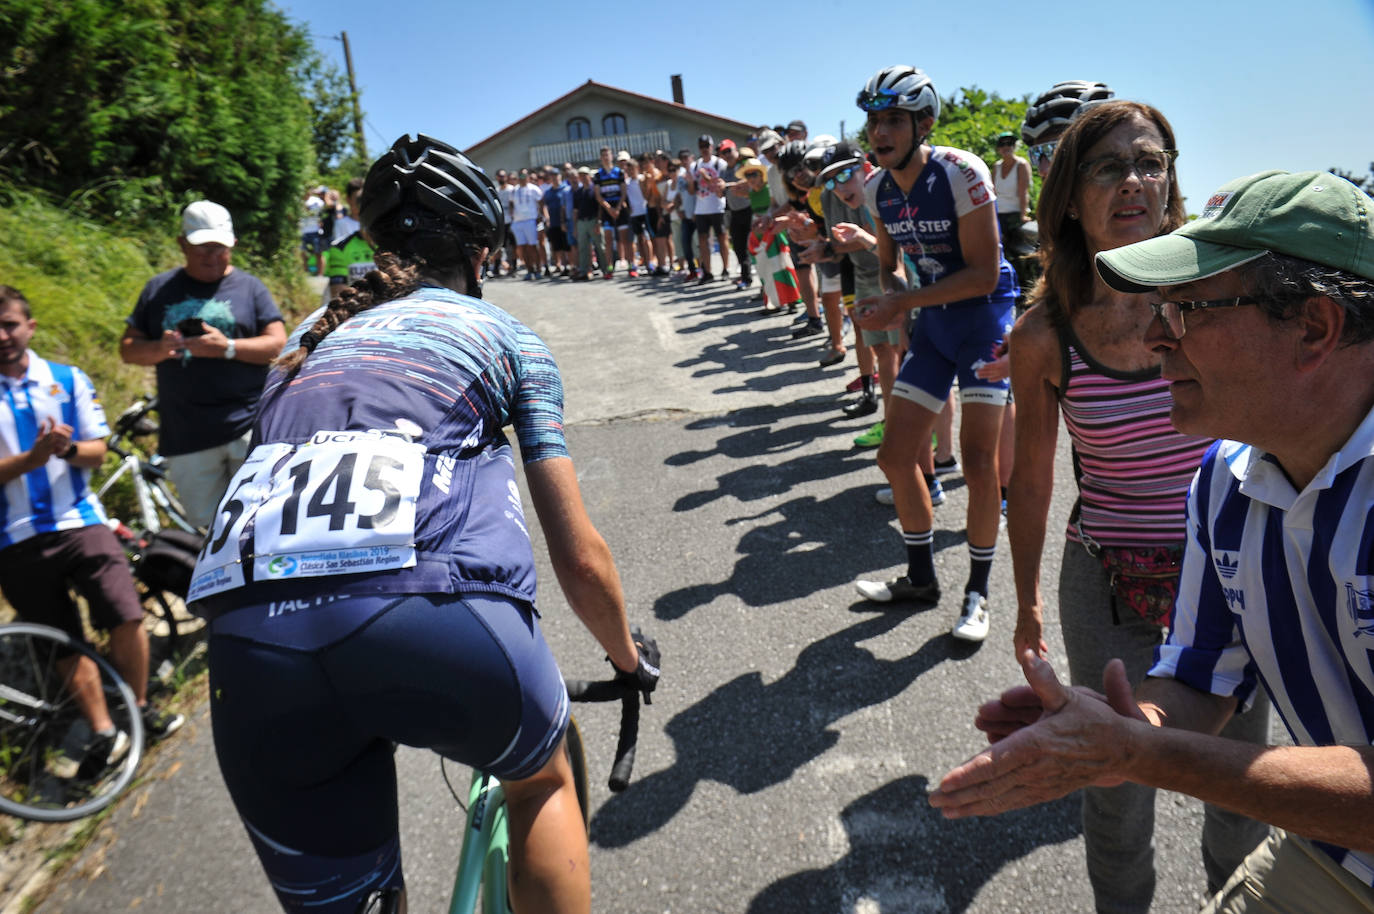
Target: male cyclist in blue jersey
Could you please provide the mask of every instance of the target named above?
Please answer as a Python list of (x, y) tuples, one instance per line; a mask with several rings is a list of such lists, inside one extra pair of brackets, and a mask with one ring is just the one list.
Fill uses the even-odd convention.
[(251, 453), (227, 491), (191, 582), (191, 599), (210, 620), (211, 707), (217, 755), (227, 786), (284, 910), (330, 914), (405, 910), (392, 745), (422, 746), (502, 778), (509, 810), (511, 893), (517, 912), (588, 912), (590, 904), (587, 843), (570, 767), (561, 749), (568, 718), (566, 690), (537, 622), (534, 564), (505, 426), (515, 427), (530, 493), (563, 591), (622, 676), (648, 692), (657, 680), (657, 649), (648, 638), (636, 644), (626, 624), (619, 578), (608, 547), (586, 514), (562, 432), (562, 385), (548, 348), (529, 329), (479, 297), (478, 266), (506, 232), (497, 188), (470, 160), (444, 142), (402, 136), (368, 171), (359, 216), (377, 245), (376, 267), (298, 329), (268, 379), (255, 423)]
[[(917, 463), (954, 381), (958, 379), (961, 403), (960, 450), (969, 495), (967, 534), (971, 564), (961, 611), (951, 635), (962, 640), (981, 642), (988, 634), (987, 588), (1000, 520), (997, 447), (1007, 396), (1007, 381), (980, 379), (977, 372), (1010, 329), (1017, 288), (1014, 274), (1001, 251), (990, 171), (975, 154), (926, 143), (938, 115), (941, 101), (926, 74), (910, 66), (892, 66), (875, 73), (858, 96), (857, 105), (867, 112), (867, 137), (882, 173), (866, 183), (867, 204), (874, 215), (884, 294), (856, 302), (855, 319), (860, 326), (874, 331), (901, 326), (911, 309), (918, 309), (907, 354), (895, 382), (878, 463), (890, 482), (908, 556), (907, 573), (887, 582), (857, 581), (857, 590), (870, 601), (936, 604), (941, 596), (933, 565), (931, 497)], [(907, 289), (902, 267), (903, 255), (916, 267), (920, 287)]]

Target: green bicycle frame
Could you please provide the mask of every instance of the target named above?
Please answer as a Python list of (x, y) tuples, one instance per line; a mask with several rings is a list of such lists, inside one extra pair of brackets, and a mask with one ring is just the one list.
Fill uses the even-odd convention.
[(510, 911), (507, 895), (506, 868), (509, 836), (504, 791), (498, 779), (488, 774), (474, 771), (469, 793), (467, 818), (459, 865), (455, 880), (449, 914), (471, 914), (475, 911), (479, 893), (483, 889), (483, 911), (502, 914)]

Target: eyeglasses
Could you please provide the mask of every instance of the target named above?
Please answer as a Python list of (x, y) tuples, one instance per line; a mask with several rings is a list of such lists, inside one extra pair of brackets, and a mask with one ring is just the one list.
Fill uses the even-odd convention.
[(1236, 297), (1228, 299), (1168, 301), (1151, 303), (1150, 307), (1155, 315), (1162, 323), (1167, 333), (1175, 340), (1181, 340), (1186, 332), (1184, 313), (1193, 311), (1218, 308), (1226, 308), (1259, 305), (1260, 300), (1248, 297)]
[(858, 169), (858, 166), (852, 166), (839, 172), (823, 183), (826, 190), (834, 190), (837, 185), (841, 185), (847, 183)]
[(1049, 142), (1029, 147), (1028, 153), (1030, 161), (1032, 165), (1038, 167), (1042, 161), (1047, 163), (1051, 161), (1056, 148), (1058, 144), (1058, 140)]
[(1091, 182), (1105, 186), (1114, 186), (1123, 181), (1130, 172), (1134, 171), (1139, 174), (1142, 180), (1160, 180), (1168, 175), (1170, 161), (1177, 156), (1177, 150), (1151, 150), (1130, 159), (1113, 156), (1105, 156), (1081, 163), (1077, 169)]
[[(867, 112), (874, 112), (886, 110), (902, 99), (899, 94), (889, 89), (881, 89), (872, 93), (865, 91), (858, 92), (856, 103), (859, 108)], [(790, 132), (794, 128), (788, 128)]]

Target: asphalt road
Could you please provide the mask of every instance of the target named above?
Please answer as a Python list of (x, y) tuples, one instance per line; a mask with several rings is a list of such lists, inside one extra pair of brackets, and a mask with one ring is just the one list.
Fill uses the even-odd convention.
[[(766, 317), (721, 281), (704, 287), (620, 276), (613, 282), (492, 280), (486, 295), (532, 325), (549, 343), (566, 375), (568, 439), (590, 513), (616, 554), (632, 613), (664, 646), (664, 681), (644, 716), (635, 783), (615, 797), (604, 786), (613, 747), (614, 709), (596, 705), (578, 711), (592, 764), (594, 909), (599, 912), (1026, 912), (1091, 910), (1075, 797), (996, 819), (946, 823), (925, 802), (933, 781), (983, 745), (971, 722), (976, 705), (1020, 679), (1010, 648), (1014, 599), (1004, 535), (993, 574), (992, 636), (979, 648), (948, 637), (968, 563), (962, 530), (966, 495), (958, 476), (945, 478), (949, 499), (936, 513), (937, 566), (947, 603), (927, 612), (882, 612), (856, 598), (854, 577), (897, 574), (904, 558), (893, 511), (872, 499), (881, 479), (871, 452), (852, 449), (850, 439), (867, 424), (839, 414), (854, 362), (819, 370), (819, 341), (790, 341), (787, 317)], [(277, 908), (217, 774), (206, 708), (200, 708), (65, 876), (40, 912), (270, 912)], [(412, 912), (444, 910), (464, 818), (444, 786), (436, 756), (404, 748), (398, 753), (405, 861)], [(1204, 889), (1198, 847), (1201, 808), (1191, 800), (1164, 794), (1158, 799), (1158, 913), (1192, 914)], [(608, 669), (559, 594), (538, 542), (545, 630), (568, 676), (594, 678)], [(1050, 530), (1062, 530), (1070, 499), (1068, 456), (1063, 459)], [(1051, 542), (1043, 575), (1052, 605), (1060, 549)], [(1047, 625), (1053, 656), (1063, 663), (1055, 618)]]

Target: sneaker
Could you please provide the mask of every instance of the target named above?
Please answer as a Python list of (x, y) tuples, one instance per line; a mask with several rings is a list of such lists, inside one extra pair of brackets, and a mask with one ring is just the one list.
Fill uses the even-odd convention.
[(706, 284), (714, 280), (713, 274), (709, 272), (703, 272), (698, 280), (698, 284)]
[(952, 456), (946, 460), (935, 459), (934, 466), (935, 475), (940, 476), (952, 473), (960, 472), (961, 467), (956, 457)]
[(895, 499), (891, 487), (881, 487), (875, 493), (875, 499), (880, 505), (891, 506), (895, 504)]
[[(945, 500), (944, 490), (937, 479), (929, 486), (931, 501), (933, 507), (943, 504)], [(875, 492), (875, 499), (879, 504), (890, 506), (896, 504), (891, 487), (882, 487)]]
[(884, 421), (879, 421), (872, 426), (866, 431), (855, 438), (853, 442), (856, 447), (863, 448), (872, 448), (880, 446), (883, 440), (884, 426)]
[(631, 278), (636, 278), (640, 275), (636, 268), (630, 268), (627, 275)]
[(939, 603), (940, 593), (938, 581), (932, 581), (923, 585), (914, 585), (907, 576), (903, 575), (886, 582), (860, 580), (855, 583), (857, 592), (866, 599), (877, 602), (913, 602), (933, 605)]
[(78, 767), (76, 776), (79, 781), (94, 781), (124, 758), (130, 747), (130, 739), (127, 733), (117, 729), (114, 734), (106, 736), (96, 734), (88, 744), (82, 761)]
[(792, 332), (792, 339), (797, 339), (823, 332), (823, 322), (818, 318), (810, 318), (803, 324)]
[(602, 271), (604, 272), (602, 278), (606, 280), (611, 280), (613, 277), (613, 270)]
[(543, 277), (547, 278), (551, 276), (550, 268), (546, 266), (543, 271)]
[(750, 287), (751, 283), (748, 281), (742, 279), (735, 282), (735, 287), (736, 291), (742, 291), (746, 290)]
[(171, 735), (181, 728), (185, 721), (184, 715), (158, 710), (151, 705), (147, 705), (141, 710), (146, 734), (149, 741), (160, 740)]
[(524, 278), (524, 281), (531, 281), (536, 279), (536, 274), (532, 272), (527, 272)]
[(860, 397), (843, 407), (842, 411), (847, 418), (858, 418), (876, 413), (878, 407), (876, 397), (870, 395)]
[(986, 639), (989, 631), (989, 619), (986, 597), (975, 591), (970, 591), (965, 594), (964, 602), (960, 617), (951, 630), (951, 634), (956, 639), (973, 642), (981, 642)]
[(943, 504), (945, 500), (945, 494), (941, 483), (939, 479), (933, 477), (927, 480), (927, 485), (931, 501), (933, 507)]

